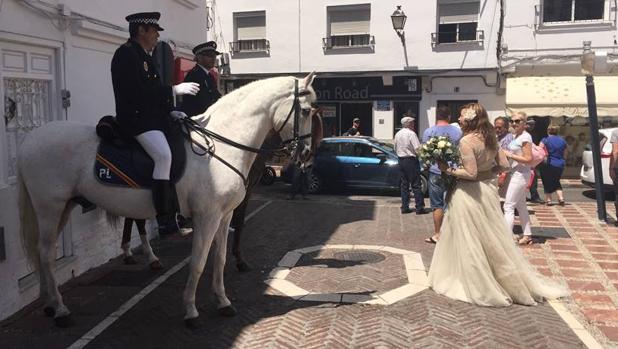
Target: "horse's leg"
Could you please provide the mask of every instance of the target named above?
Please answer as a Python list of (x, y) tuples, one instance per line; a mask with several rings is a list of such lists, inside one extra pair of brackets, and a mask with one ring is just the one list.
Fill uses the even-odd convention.
[(213, 213), (209, 214), (201, 213), (203, 214), (193, 216), (194, 228), (192, 246), (192, 250), (190, 262), (188, 279), (183, 294), (183, 301), (186, 311), (184, 319), (187, 327), (192, 328), (196, 328), (198, 324), (197, 321), (199, 314), (195, 305), (195, 298), (197, 286), (201, 275), (204, 269), (212, 242), (220, 222)]
[(242, 255), (242, 251), (240, 246), (241, 242), (241, 237), (244, 230), (246, 210), (248, 205), (249, 198), (251, 193), (247, 192), (243, 201), (233, 212), (231, 221), (231, 225), (234, 229), (233, 240), (232, 252), (234, 256), (236, 261), (236, 265), (237, 269), (241, 272), (250, 271), (251, 267), (245, 261)]
[(162, 264), (156, 256), (153, 251), (150, 244), (145, 227), (145, 219), (136, 219), (135, 222), (137, 226), (139, 235), (142, 245), (142, 249), (145, 255), (147, 256), (150, 268), (153, 270), (159, 270), (163, 268)]
[[(42, 271), (43, 266), (42, 261), (40, 253), (36, 258), (37, 266), (37, 270), (39, 270), (39, 281), (40, 293), (39, 297), (44, 301), (44, 308), (43, 310), (46, 316), (51, 317), (55, 316), (56, 312), (55, 308), (55, 304), (51, 301), (49, 293), (49, 289), (47, 283), (47, 279)], [(62, 213), (57, 229), (58, 234), (63, 230), (66, 225), (70, 216), (71, 211), (76, 205), (76, 204), (69, 202)]]
[(121, 247), (123, 251), (124, 256), (123, 260), (124, 264), (130, 265), (137, 264), (137, 260), (134, 257), (131, 251), (131, 247), (130, 245), (132, 228), (134, 219), (126, 217), (124, 221), (122, 240)]
[(227, 297), (225, 292), (224, 279), (224, 271), (226, 260), (227, 251), (228, 229), (231, 218), (231, 213), (223, 218), (220, 223), (214, 239), (214, 249), (213, 279), (212, 284), (214, 293), (218, 303), (218, 308), (220, 315), (227, 316), (232, 316), (236, 315), (236, 311)]
[(48, 205), (46, 210), (36, 210), (41, 213), (38, 218), (39, 228), (39, 233), (38, 248), (40, 256), (40, 268), (41, 278), (45, 278), (44, 282), (47, 287), (47, 295), (49, 299), (48, 305), (54, 309), (54, 321), (58, 327), (68, 327), (73, 323), (68, 309), (64, 304), (54, 275), (53, 268), (56, 258), (56, 245), (59, 233), (58, 229), (62, 220), (62, 216), (67, 212), (61, 207), (49, 207), (53, 205)]

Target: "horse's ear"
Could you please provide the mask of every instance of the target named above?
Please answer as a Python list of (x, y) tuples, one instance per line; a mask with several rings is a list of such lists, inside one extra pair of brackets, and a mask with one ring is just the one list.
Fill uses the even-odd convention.
[(314, 79), (316, 75), (315, 76), (315, 71), (312, 71), (309, 75), (304, 78), (304, 87), (306, 88), (310, 86), (313, 82)]

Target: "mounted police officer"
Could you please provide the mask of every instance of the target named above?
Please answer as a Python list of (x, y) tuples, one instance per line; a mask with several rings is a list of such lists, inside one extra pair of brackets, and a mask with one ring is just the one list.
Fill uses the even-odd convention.
[(112, 80), (116, 105), (116, 114), (119, 126), (124, 136), (137, 139), (137, 141), (154, 161), (153, 182), (152, 190), (159, 228), (159, 233), (162, 237), (180, 231), (176, 219), (178, 205), (175, 186), (170, 180), (172, 157), (170, 148), (164, 133), (173, 118), (185, 118), (186, 114), (173, 110), (174, 95), (194, 95), (200, 90), (197, 83), (183, 83), (173, 86), (163, 85), (150, 53), (157, 43), (159, 32), (163, 30), (158, 23), (161, 14), (156, 12), (133, 13), (125, 18), (129, 23), (130, 39), (117, 49), (111, 63)]
[(211, 71), (215, 64), (216, 56), (220, 54), (217, 50), (217, 45), (213, 40), (196, 46), (193, 50), (195, 57), (196, 65), (190, 70), (183, 81), (188, 82), (199, 83), (200, 90), (198, 94), (194, 96), (183, 96), (182, 111), (188, 115), (193, 116), (201, 114), (205, 111), (222, 96), (217, 88), (217, 83)]

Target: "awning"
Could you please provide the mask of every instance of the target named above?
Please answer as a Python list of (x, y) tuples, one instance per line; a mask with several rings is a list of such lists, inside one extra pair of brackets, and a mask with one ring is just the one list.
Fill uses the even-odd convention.
[[(567, 116), (573, 117), (577, 116), (588, 117), (586, 87), (585, 76), (530, 76), (528, 77), (507, 77), (506, 96), (506, 107), (510, 112), (522, 111), (531, 116), (552, 116), (556, 117)], [(594, 78), (598, 116), (618, 116), (618, 76), (599, 76)]]

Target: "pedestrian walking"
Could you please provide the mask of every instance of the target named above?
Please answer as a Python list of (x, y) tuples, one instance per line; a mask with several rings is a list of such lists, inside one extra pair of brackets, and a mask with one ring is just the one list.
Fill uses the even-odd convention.
[[(429, 168), (428, 189), (431, 207), (433, 211), (434, 235), (424, 240), (425, 242), (432, 243), (436, 243), (439, 239), (441, 227), (446, 206), (446, 187), (440, 170), (436, 164)], [(450, 108), (443, 106), (439, 106), (436, 111), (436, 124), (424, 131), (422, 139), (423, 144), (433, 137), (445, 136), (449, 138), (454, 145), (457, 145), (462, 135), (462, 131), (459, 127), (449, 124), (450, 116)]]
[(558, 204), (564, 207), (565, 203), (563, 193), (560, 181), (566, 162), (567, 150), (567, 142), (560, 136), (558, 136), (559, 126), (553, 125), (548, 127), (548, 137), (542, 139), (540, 144), (546, 151), (548, 155), (545, 165), (541, 167), (541, 177), (547, 206), (552, 205), (552, 197), (553, 193), (556, 193), (558, 198)]
[[(538, 192), (538, 179), (540, 176), (539, 166), (532, 168), (532, 169), (530, 182), (529, 194), (530, 192), (530, 202), (538, 204), (543, 204), (544, 202), (541, 198)], [(526, 122), (526, 131), (530, 134), (532, 138), (533, 144), (539, 145), (540, 141), (540, 136), (538, 136), (536, 132), (533, 132), (536, 126), (536, 122), (532, 119), (528, 119)]]
[(513, 232), (514, 223), (515, 209), (517, 209), (523, 232), (523, 236), (518, 241), (519, 244), (528, 244), (532, 243), (530, 222), (526, 201), (527, 184), (530, 179), (532, 169), (528, 164), (532, 159), (532, 140), (531, 136), (526, 130), (526, 113), (519, 112), (512, 115), (510, 122), (513, 129), (514, 138), (509, 145), (508, 150), (504, 153), (510, 161), (511, 168), (510, 173), (510, 181), (506, 193), (504, 205), (504, 216), (510, 231)]
[[(509, 119), (503, 116), (499, 116), (494, 121), (494, 128), (496, 135), (499, 147), (503, 150), (507, 150), (510, 143), (514, 138), (513, 134), (509, 130)], [(499, 193), (500, 197), (504, 198), (506, 194), (506, 190), (508, 186), (508, 183), (510, 178), (509, 171), (503, 171), (498, 174), (498, 183)]]
[(423, 194), (421, 188), (421, 181), (420, 164), (417, 158), (417, 149), (421, 146), (417, 135), (413, 130), (414, 118), (407, 116), (401, 119), (402, 129), (395, 134), (395, 150), (398, 157), (398, 161), (400, 172), (401, 212), (402, 214), (411, 213), (412, 211), (409, 206), (410, 198), (410, 186), (412, 189), (415, 201), (415, 210), (416, 214), (422, 214), (429, 213), (425, 210)]

